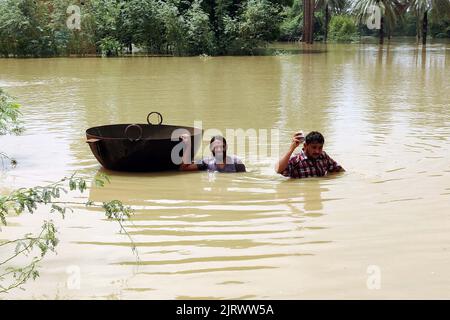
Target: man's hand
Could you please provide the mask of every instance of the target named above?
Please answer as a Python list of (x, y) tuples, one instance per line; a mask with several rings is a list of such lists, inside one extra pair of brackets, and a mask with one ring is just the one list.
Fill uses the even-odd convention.
[(296, 132), (293, 137), (292, 140), (290, 148), (292, 151), (296, 149), (303, 141), (304, 143), (305, 139), (304, 135), (302, 131), (298, 131), (300, 132)]
[(301, 131), (294, 133), (292, 140), (289, 150), (284, 154), (276, 164), (275, 166), (275, 170), (276, 172), (281, 174), (288, 166), (289, 160), (291, 156), (294, 151), (301, 143), (305, 141), (305, 138), (302, 131)]

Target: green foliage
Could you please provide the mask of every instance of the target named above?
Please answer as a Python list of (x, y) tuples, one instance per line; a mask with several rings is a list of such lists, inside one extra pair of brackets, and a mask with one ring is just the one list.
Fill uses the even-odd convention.
[(168, 1), (168, 3), (159, 3), (160, 8), (157, 12), (157, 18), (160, 26), (161, 32), (160, 36), (157, 40), (158, 46), (156, 53), (163, 53), (179, 55), (188, 55), (188, 46), (186, 37), (185, 20), (176, 6)]
[(358, 23), (365, 23), (365, 19), (367, 19), (368, 15), (369, 8), (372, 6), (377, 6), (381, 9), (381, 14), (384, 20), (385, 27), (392, 30), (395, 26), (401, 17), (399, 13), (398, 3), (390, 0), (355, 0), (352, 4), (351, 12), (355, 15)]
[(131, 0), (123, 3), (120, 15), (121, 24), (119, 27), (121, 39), (125, 39), (128, 43), (133, 43), (139, 46), (143, 46), (151, 53), (159, 53), (164, 51), (164, 38), (165, 33), (164, 26), (164, 18), (169, 16), (168, 15), (167, 9), (174, 9), (168, 4), (166, 5), (155, 0)]
[(243, 38), (271, 41), (276, 39), (279, 35), (279, 29), (278, 27), (281, 21), (278, 8), (266, 0), (249, 0), (246, 4), (242, 13), (240, 23), (240, 33)]
[(301, 4), (301, 0), (294, 0), (292, 7), (285, 7), (283, 14), (284, 18), (281, 24), (280, 29), (280, 39), (284, 41), (300, 40), (303, 27), (303, 9)]
[(329, 10), (332, 14), (336, 14), (338, 15), (343, 14), (346, 12), (350, 5), (350, 1), (344, 0), (317, 0), (316, 4), (316, 8), (325, 8), (327, 5)]
[(4, 0), (0, 2), (0, 53), (6, 56), (10, 54), (21, 56), (50, 56), (56, 54), (56, 50), (53, 33), (49, 25), (51, 18), (47, 3), (41, 1), (27, 0)]
[(15, 134), (19, 134), (24, 130), (19, 120), (19, 116), (21, 115), (20, 109), (20, 105), (10, 96), (6, 93), (0, 88), (0, 135), (3, 135), (11, 133)]
[(329, 39), (335, 41), (342, 41), (344, 42), (355, 41), (359, 38), (357, 27), (354, 21), (351, 17), (342, 15), (334, 15), (331, 19), (329, 26)]
[[(40, 232), (36, 237), (31, 234), (27, 234), (22, 238), (0, 243), (0, 247), (14, 246), (14, 253), (10, 256), (0, 262), (0, 289), (0, 293), (7, 293), (13, 289), (18, 288), (24, 284), (30, 279), (35, 280), (39, 275), (37, 268), (38, 264), (49, 251), (55, 252), (58, 241), (57, 236), (57, 231), (53, 221), (44, 221)], [(35, 251), (36, 248), (38, 250), (38, 254), (31, 258), (31, 262), (24, 266), (18, 267), (5, 267), (6, 264), (11, 262), (17, 258), (23, 256), (27, 257)]]
[(433, 20), (432, 20), (430, 24), (430, 33), (432, 37), (437, 38), (450, 38), (450, 18), (445, 19)]
[[(30, 188), (20, 188), (7, 195), (0, 195), (0, 225), (6, 226), (8, 215), (13, 213), (19, 215), (25, 212), (32, 214), (40, 207), (49, 209), (50, 213), (58, 212), (64, 218), (67, 211), (73, 212), (72, 205), (82, 205), (100, 208), (104, 210), (107, 219), (116, 221), (119, 225), (121, 231), (125, 232), (132, 244), (132, 251), (138, 256), (134, 243), (123, 224), (133, 213), (133, 209), (118, 200), (100, 203), (90, 201), (84, 202), (73, 202), (61, 200), (61, 196), (70, 192), (78, 192), (83, 193), (87, 188), (87, 180), (74, 174), (69, 177), (65, 177), (59, 181), (45, 186), (38, 186)], [(2, 256), (0, 256), (0, 293), (6, 293), (13, 289), (18, 288), (30, 279), (36, 279), (39, 275), (37, 268), (39, 263), (48, 252), (54, 252), (58, 243), (57, 230), (52, 221), (44, 221), (40, 233), (36, 236), (28, 234), (21, 238), (8, 241), (0, 241)], [(0, 88), (0, 134), (15, 133), (20, 133), (21, 129), (19, 119), (20, 113), (18, 104)], [(92, 182), (97, 186), (101, 187), (110, 182), (109, 176), (99, 173)], [(28, 258), (28, 263), (24, 266), (14, 266), (14, 262), (20, 259)], [(14, 253), (4, 258), (5, 248), (9, 246), (14, 246)], [(14, 161), (0, 151), (0, 159), (6, 158)]]
[[(21, 114), (20, 109), (20, 105), (10, 96), (6, 93), (0, 88), (0, 135), (11, 134), (19, 134), (23, 132), (23, 128), (19, 119), (19, 117)], [(2, 164), (2, 168), (5, 168), (5, 159), (13, 166), (17, 164), (16, 160), (11, 158), (6, 154), (0, 151), (0, 160)]]
[[(268, 42), (275, 40), (299, 40), (302, 32), (303, 18), (303, 6), (301, 0), (99, 0), (90, 0), (81, 5), (70, 0), (0, 0), (0, 55), (25, 57), (32, 56), (46, 57), (44, 56), (100, 54), (104, 56), (116, 56), (122, 54), (124, 47), (130, 52), (134, 46), (150, 54), (187, 55), (197, 55), (254, 54), (258, 48), (264, 47)], [(415, 32), (419, 32), (424, 11), (428, 10), (430, 17), (430, 34), (439, 37), (448, 36), (448, 27), (450, 4), (449, 0), (411, 0), (401, 1), (379, 0), (317, 0), (314, 17), (314, 37), (317, 41), (323, 38), (330, 18), (335, 15), (354, 15), (362, 26), (362, 31), (366, 34), (375, 34), (363, 26), (367, 15), (367, 9), (372, 5), (379, 5), (382, 10), (386, 31), (398, 35), (411, 35), (411, 26), (402, 22), (405, 15), (405, 5), (409, 6), (408, 14), (414, 16)], [(81, 30), (70, 30), (66, 25), (68, 5), (78, 4), (81, 9)]]
[(269, 42), (278, 39), (280, 32), (280, 27), (282, 19), (282, 14), (281, 7), (266, 0), (248, 0), (239, 9), (234, 17), (226, 10), (221, 14), (219, 23), (220, 27), (219, 29), (220, 33), (216, 33), (216, 38), (220, 40), (219, 50), (220, 54), (254, 54), (256, 50), (263, 47)]
[[(416, 24), (417, 36), (421, 38), (423, 37), (423, 30), (422, 26), (425, 12), (429, 18), (428, 25), (432, 24), (431, 34), (435, 36), (438, 35), (438, 37), (445, 37), (448, 32), (448, 26), (449, 25), (445, 26), (445, 22), (448, 22), (450, 19), (450, 0), (410, 0), (410, 7), (412, 11), (416, 18)], [(441, 32), (436, 32), (436, 25), (442, 24)]]
[(415, 36), (417, 31), (417, 20), (414, 14), (410, 11), (409, 11), (404, 14), (403, 19), (400, 19), (396, 26), (393, 28), (391, 34), (394, 36)]
[[(0, 223), (7, 226), (7, 217), (9, 213), (21, 214), (25, 212), (32, 214), (41, 206), (49, 208), (51, 213), (58, 212), (64, 218), (67, 210), (72, 211), (71, 205), (81, 205), (102, 208), (107, 219), (115, 221), (119, 224), (120, 230), (126, 233), (132, 244), (132, 251), (138, 256), (134, 243), (122, 223), (133, 214), (133, 209), (118, 200), (114, 200), (100, 204), (89, 201), (84, 203), (80, 202), (58, 201), (62, 195), (72, 191), (84, 192), (87, 187), (87, 180), (74, 174), (48, 186), (38, 186), (31, 188), (21, 188), (12, 192), (8, 195), (0, 195)], [(30, 279), (34, 279), (40, 275), (37, 269), (39, 263), (48, 252), (54, 252), (58, 243), (57, 230), (52, 221), (44, 221), (41, 231), (36, 237), (28, 234), (20, 239), (0, 242), (0, 247), (15, 246), (14, 253), (8, 257), (0, 259), (0, 293), (5, 293), (22, 285)], [(19, 257), (28, 257), (34, 254), (27, 266), (15, 267), (10, 265)], [(102, 173), (94, 179), (95, 185), (102, 186), (110, 179)], [(36, 256), (35, 249), (39, 250)]]
[(241, 51), (248, 53), (252, 53), (255, 48), (262, 47), (266, 42), (275, 40), (279, 36), (280, 30), (279, 28), (281, 21), (280, 9), (266, 0), (248, 0), (240, 16), (238, 32), (238, 39)]
[(111, 37), (107, 36), (99, 41), (99, 46), (102, 56), (108, 57), (121, 55), (120, 54), (122, 50), (122, 44), (117, 40)]
[(204, 54), (252, 53), (257, 46), (264, 46), (267, 42), (278, 38), (281, 21), (281, 5), (290, 5), (291, 1), (249, 0), (244, 1), (224, 0), (166, 0), (89, 0), (83, 5), (77, 4), (81, 9), (81, 30), (70, 30), (66, 24), (68, 18), (67, 7), (74, 4), (71, 0), (1, 0), (0, 5), (0, 55), (25, 57), (30, 56), (44, 57), (43, 56), (99, 54), (106, 56), (115, 56), (121, 54), (123, 48), (131, 49), (132, 45), (144, 49), (151, 54), (195, 55)]
[(210, 24), (209, 17), (203, 10), (201, 6), (201, 0), (195, 0), (191, 6), (188, 10), (185, 15), (186, 32), (188, 47), (188, 53), (197, 55), (202, 54), (206, 54), (210, 55), (214, 53), (214, 34)]
[[(62, 194), (66, 194), (70, 191), (75, 191), (84, 192), (87, 188), (87, 184), (86, 180), (73, 174), (72, 176), (66, 177), (55, 183), (44, 186), (38, 186), (30, 188), (21, 188), (13, 191), (7, 196), (0, 196), (0, 220), (3, 225), (6, 225), (6, 218), (9, 213), (13, 212), (18, 215), (22, 214), (24, 212), (32, 214), (36, 211), (39, 205), (49, 205), (51, 209), (50, 212), (57, 212), (61, 213), (63, 217), (67, 209), (72, 210), (68, 207), (62, 205), (75, 204), (70, 202), (59, 202), (55, 200), (60, 198)], [(103, 186), (105, 182), (109, 182), (109, 178), (103, 175), (99, 175), (93, 182), (98, 186)], [(115, 216), (107, 213), (107, 217), (111, 218)], [(124, 216), (129, 216), (128, 212)]]

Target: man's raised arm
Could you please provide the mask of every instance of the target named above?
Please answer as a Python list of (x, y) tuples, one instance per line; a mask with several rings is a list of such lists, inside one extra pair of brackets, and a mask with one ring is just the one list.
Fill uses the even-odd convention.
[(304, 140), (305, 139), (302, 131), (295, 133), (292, 139), (292, 141), (288, 151), (282, 156), (276, 164), (275, 167), (275, 171), (280, 174), (287, 168), (289, 161), (290, 158), (292, 154), (295, 150)]

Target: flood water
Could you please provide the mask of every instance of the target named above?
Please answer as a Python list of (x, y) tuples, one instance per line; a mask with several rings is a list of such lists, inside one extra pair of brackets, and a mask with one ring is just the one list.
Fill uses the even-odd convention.
[[(379, 49), (377, 45), (315, 45), (313, 52), (254, 57), (112, 58), (0, 59), (0, 86), (16, 97), (23, 106), (23, 119), (26, 129), (22, 136), (0, 136), (1, 150), (18, 160), (18, 167), (1, 172), (0, 189), (3, 194), (20, 187), (48, 184), (75, 172), (90, 179), (103, 171), (110, 175), (112, 183), (102, 188), (92, 187), (82, 194), (72, 194), (68, 200), (80, 202), (119, 199), (137, 210), (126, 228), (138, 247), (140, 263), (133, 254), (127, 236), (119, 233), (118, 224), (106, 220), (101, 211), (78, 206), (63, 220), (43, 209), (34, 215), (11, 216), (0, 234), (1, 239), (17, 238), (28, 232), (38, 232), (43, 220), (54, 219), (59, 227), (60, 242), (56, 254), (49, 254), (41, 264), (41, 277), (1, 298), (149, 299), (212, 298), (222, 299), (389, 298), (450, 298), (450, 43), (433, 43), (424, 51), (412, 44), (397, 43)], [(161, 111), (165, 124), (193, 126), (195, 121), (201, 121), (205, 129), (279, 130), (279, 153), (285, 152), (295, 131), (320, 130), (326, 138), (325, 151), (346, 168), (345, 174), (319, 179), (290, 180), (274, 173), (273, 167), (278, 155), (268, 151), (266, 156), (235, 151), (245, 161), (248, 172), (243, 174), (174, 173), (118, 173), (102, 170), (85, 141), (85, 129), (98, 125), (118, 123), (144, 123), (149, 111)], [(272, 140), (250, 139), (261, 150), (272, 148)], [(80, 288), (68, 288), (74, 269), (80, 276)]]

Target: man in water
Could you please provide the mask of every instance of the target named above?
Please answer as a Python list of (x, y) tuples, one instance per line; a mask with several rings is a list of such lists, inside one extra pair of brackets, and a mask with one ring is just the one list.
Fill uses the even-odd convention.
[[(245, 166), (237, 156), (231, 155), (232, 156), (227, 155), (227, 144), (226, 139), (222, 136), (217, 135), (212, 137), (210, 141), (210, 149), (212, 153), (212, 156), (203, 159), (196, 163), (192, 163), (188, 152), (183, 153), (183, 162), (180, 166), (180, 171), (192, 171), (203, 170), (223, 172), (246, 172)], [(191, 140), (189, 134), (184, 134), (180, 136), (185, 145), (185, 150), (190, 150), (191, 146)]]
[[(296, 178), (321, 177), (333, 172), (341, 172), (345, 171), (341, 166), (323, 151), (323, 147), (325, 140), (322, 134), (316, 131), (312, 131), (305, 138), (302, 132), (298, 132), (293, 136), (291, 145), (288, 151), (277, 163), (275, 167), (275, 171), (280, 174), (287, 177)], [(302, 142), (304, 142), (302, 150), (298, 153), (291, 157), (291, 156), (294, 151)]]

